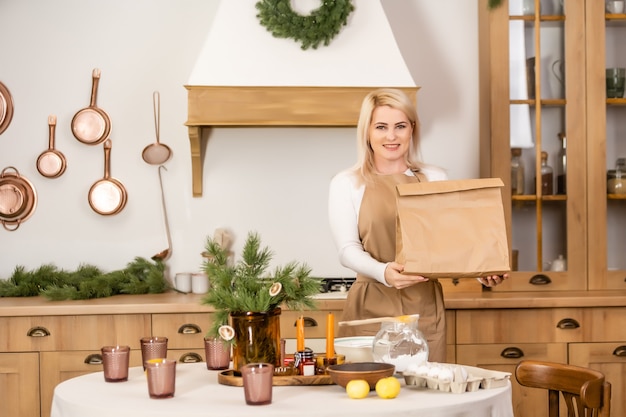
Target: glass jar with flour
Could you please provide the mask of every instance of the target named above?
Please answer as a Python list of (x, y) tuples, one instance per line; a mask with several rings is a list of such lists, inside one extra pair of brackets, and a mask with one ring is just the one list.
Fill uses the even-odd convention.
[(385, 322), (381, 323), (381, 328), (374, 338), (372, 355), (375, 361), (393, 364), (396, 372), (403, 372), (408, 366), (413, 364), (418, 365), (424, 362), (428, 361), (429, 348), (426, 340), (418, 328), (418, 323), (419, 315), (411, 315), (397, 318), (397, 320)]

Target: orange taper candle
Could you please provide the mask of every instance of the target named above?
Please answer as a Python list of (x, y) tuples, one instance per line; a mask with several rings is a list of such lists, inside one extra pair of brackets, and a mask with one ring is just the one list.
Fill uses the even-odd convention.
[(331, 311), (327, 316), (326, 331), (326, 358), (328, 359), (334, 357), (334, 315)]
[(305, 347), (304, 336), (304, 320), (303, 316), (300, 316), (297, 320), (296, 339), (297, 337), (297, 349), (295, 349), (299, 352), (304, 351)]

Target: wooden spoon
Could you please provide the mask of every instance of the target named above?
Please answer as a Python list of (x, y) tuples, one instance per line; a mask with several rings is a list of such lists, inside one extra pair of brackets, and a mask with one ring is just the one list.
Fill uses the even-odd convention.
[(354, 326), (386, 322), (407, 322), (415, 318), (419, 318), (419, 313), (414, 315), (406, 315), (391, 317), (382, 317), (366, 319), (343, 321), (338, 322), (338, 326)]

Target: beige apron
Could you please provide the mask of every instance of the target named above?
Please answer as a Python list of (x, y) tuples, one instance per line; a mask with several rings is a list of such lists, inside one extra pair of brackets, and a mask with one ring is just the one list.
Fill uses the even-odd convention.
[[(445, 324), (445, 309), (441, 284), (434, 279), (400, 290), (386, 286), (372, 278), (357, 274), (356, 282), (350, 288), (344, 309), (342, 320), (351, 320), (412, 314), (420, 314), (418, 326), (428, 341), (429, 347), (429, 362), (445, 362), (446, 357)], [(364, 249), (380, 262), (392, 262), (395, 258), (396, 198), (396, 184), (414, 182), (425, 178), (422, 174), (412, 177), (404, 174), (375, 175), (374, 179), (375, 183), (366, 185), (360, 209), (358, 227), (360, 236)], [(365, 335), (375, 335), (380, 329), (380, 324), (359, 326), (343, 326), (338, 329), (338, 337)]]

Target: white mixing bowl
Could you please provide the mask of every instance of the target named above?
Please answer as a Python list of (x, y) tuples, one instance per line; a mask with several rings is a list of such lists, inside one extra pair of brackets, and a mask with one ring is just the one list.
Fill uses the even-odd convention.
[(345, 362), (373, 362), (372, 349), (374, 336), (356, 336), (352, 337), (335, 338), (334, 345), (336, 353), (345, 355)]

